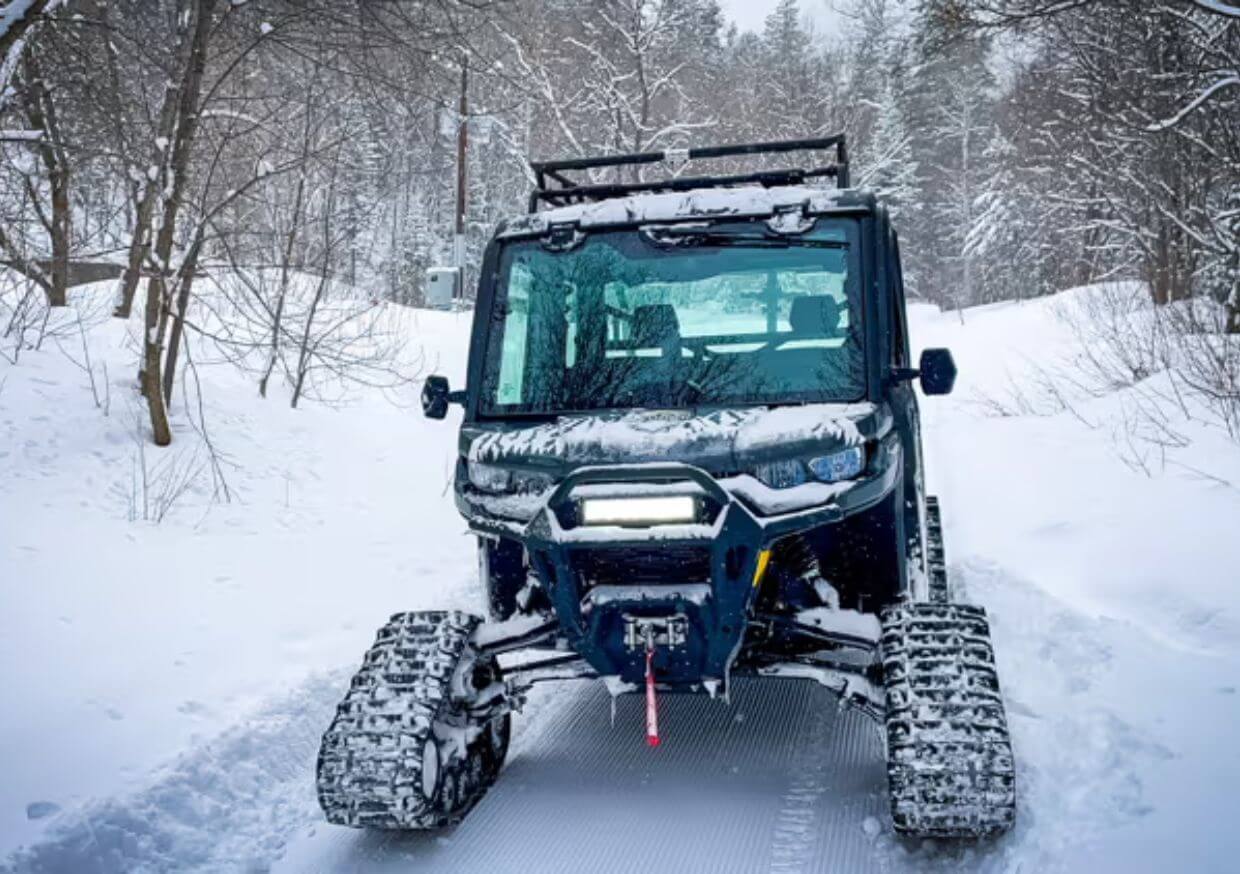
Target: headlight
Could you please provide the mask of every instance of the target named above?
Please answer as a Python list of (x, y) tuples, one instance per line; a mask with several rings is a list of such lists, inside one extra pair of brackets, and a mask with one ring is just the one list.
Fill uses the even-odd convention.
[(812, 480), (827, 483), (833, 483), (857, 477), (863, 472), (866, 460), (864, 447), (857, 446), (826, 455), (812, 458), (805, 462), (795, 459), (789, 459), (757, 465), (752, 474), (766, 486), (776, 489), (785, 489), (800, 485)]
[(780, 489), (788, 488), (805, 483), (807, 479), (807, 474), (804, 466), (799, 460), (791, 459), (767, 463), (758, 465), (754, 470), (754, 474), (759, 481), (771, 488)]
[(556, 484), (554, 478), (548, 474), (543, 473), (513, 472), (511, 476), (512, 487), (516, 492), (523, 493), (543, 492), (551, 488)]
[(524, 493), (545, 491), (554, 485), (554, 480), (549, 474), (512, 471), (493, 465), (470, 461), (467, 465), (469, 482), (478, 490), (496, 494), (516, 492)]
[(807, 465), (814, 478), (822, 482), (831, 483), (854, 478), (861, 474), (865, 465), (865, 453), (863, 447), (855, 446), (835, 453), (810, 459)]
[(503, 468), (478, 462), (469, 461), (467, 466), (469, 481), (476, 488), (482, 491), (497, 493), (508, 491), (511, 487), (513, 478), (511, 472)]

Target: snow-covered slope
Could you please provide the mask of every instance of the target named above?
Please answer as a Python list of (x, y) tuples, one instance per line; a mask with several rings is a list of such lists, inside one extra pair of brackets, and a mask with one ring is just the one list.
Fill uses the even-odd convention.
[[(106, 418), (93, 402), (86, 375), (54, 347), (23, 354), (16, 368), (0, 362), (0, 689), (0, 853), (39, 837), (54, 818), (28, 819), (26, 806), (72, 808), (86, 801), (144, 790), (160, 766), (282, 698), (316, 675), (354, 663), (387, 613), (400, 605), (472, 604), (473, 546), (446, 498), (455, 431), (425, 421), (416, 407), (416, 386), (399, 398), (404, 408), (368, 395), (339, 408), (289, 408), (287, 390), (259, 400), (255, 384), (226, 367), (201, 369), (211, 437), (230, 461), (224, 472), (235, 495), (231, 504), (211, 506), (208, 475), (176, 502), (161, 524), (127, 521), (142, 500), (139, 445), (133, 436), (140, 411), (132, 396), (134, 353), (126, 348), (126, 326), (108, 320), (89, 335), (98, 380), (107, 361), (112, 405)], [(410, 311), (406, 322), (414, 340), (423, 337), (459, 381), (470, 316)], [(145, 446), (153, 506), (166, 484), (155, 467), (162, 458), (189, 467), (198, 441), (182, 415), (177, 440), (167, 453)], [(66, 341), (64, 349), (81, 360), (81, 350)], [(242, 753), (227, 768), (247, 768)], [(137, 835), (154, 831), (135, 823)]]
[(1234, 738), (1240, 719), (1240, 592), (1235, 583), (1240, 562), (1240, 451), (1212, 429), (1185, 425), (1195, 442), (1148, 476), (1123, 461), (1124, 446), (1111, 426), (1120, 415), (1114, 395), (1082, 402), (1071, 412), (1048, 417), (988, 415), (986, 402), (1037, 381), (1040, 370), (1065, 368), (1076, 350), (1062, 320), (1089, 288), (1049, 300), (968, 310), (963, 319), (922, 309), (913, 316), (920, 344), (951, 346), (962, 373), (957, 393), (945, 403), (923, 402), (931, 488), (944, 498), (949, 556), (967, 597), (990, 609), (1018, 760), (1021, 802), (1017, 828), (1000, 855), (1026, 861), (1021, 870), (1120, 871), (1231, 871), (1240, 855), (1240, 837), (1229, 824), (1229, 800), (1240, 777)]
[[(95, 363), (109, 362), (111, 415), (96, 410), (83, 372), (52, 347), (0, 368), (0, 869), (67, 871), (198, 870), (397, 870), (420, 863), (437, 871), (540, 871), (613, 870), (752, 870), (1227, 871), (1240, 850), (1227, 810), (1240, 770), (1232, 736), (1240, 720), (1240, 592), (1234, 584), (1240, 551), (1240, 452), (1208, 431), (1197, 431), (1181, 463), (1149, 477), (1126, 466), (1107, 427), (1089, 428), (1074, 415), (992, 417), (979, 399), (1034, 380), (1037, 366), (1066, 355), (1071, 339), (1054, 313), (1080, 293), (947, 315), (917, 306), (911, 319), (918, 343), (951, 346), (962, 371), (955, 396), (923, 402), (931, 485), (942, 497), (955, 583), (990, 610), (1016, 744), (1022, 804), (1015, 833), (991, 845), (953, 850), (896, 841), (884, 819), (879, 746), (861, 724), (822, 715), (829, 697), (796, 685), (741, 691), (731, 708), (675, 702), (664, 719), (665, 745), (652, 755), (641, 746), (634, 713), (622, 706), (614, 730), (597, 690), (547, 690), (521, 720), (509, 771), (466, 824), (444, 840), (372, 838), (320, 824), (312, 789), (313, 751), (341, 688), (383, 618), (399, 608), (476, 605), (473, 549), (446, 491), (456, 438), (454, 423), (427, 423), (417, 411), (368, 394), (341, 408), (288, 409), (281, 397), (260, 401), (252, 383), (221, 367), (201, 370), (212, 437), (232, 460), (233, 504), (211, 507), (206, 494), (186, 493), (160, 524), (132, 521), (136, 444), (124, 326), (103, 324), (88, 335)], [(409, 313), (407, 328), (438, 368), (460, 382), (469, 315)], [(1088, 402), (1087, 421), (1105, 422), (1111, 397)]]

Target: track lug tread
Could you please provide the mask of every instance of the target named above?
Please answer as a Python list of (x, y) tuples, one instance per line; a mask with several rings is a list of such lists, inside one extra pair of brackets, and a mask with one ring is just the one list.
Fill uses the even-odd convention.
[(888, 774), (893, 824), (898, 832), (922, 837), (975, 838), (998, 834), (1012, 827), (1015, 815), (1015, 767), (985, 611), (975, 606), (934, 602), (900, 604), (884, 610), (881, 647), (887, 699)]
[[(423, 750), (437, 723), (464, 718), (453, 710), (451, 680), (481, 619), (458, 611), (398, 612), (378, 632), (322, 740), (317, 766), (316, 785), (319, 802), (329, 822), (361, 828), (401, 830), (435, 829), (460, 822), (497, 778), (503, 752), (484, 763), (471, 744), (470, 754), (439, 765), (444, 769), (435, 797), (424, 797), (422, 787)], [(504, 715), (503, 738), (506, 746), (508, 716)]]

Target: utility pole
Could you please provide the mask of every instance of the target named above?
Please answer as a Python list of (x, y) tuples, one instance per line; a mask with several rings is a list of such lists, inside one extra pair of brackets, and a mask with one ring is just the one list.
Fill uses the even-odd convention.
[[(457, 194), (455, 236), (454, 243), (455, 266), (461, 271), (461, 283), (463, 280), (466, 256), (465, 233), (465, 217), (467, 197), (468, 102), (468, 57), (463, 55), (461, 61), (461, 85), (458, 112), (457, 153)], [(463, 294), (463, 287), (458, 293)]]

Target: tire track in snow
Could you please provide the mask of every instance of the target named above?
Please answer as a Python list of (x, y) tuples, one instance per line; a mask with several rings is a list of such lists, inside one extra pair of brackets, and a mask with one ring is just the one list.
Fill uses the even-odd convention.
[[(827, 754), (830, 749), (824, 742), (835, 720), (830, 710), (822, 709), (803, 722), (794, 743), (794, 773), (779, 810), (771, 850), (769, 869), (773, 874), (801, 874), (812, 861), (821, 836), (819, 803), (828, 787), (829, 777)], [(845, 740), (851, 739), (852, 734), (845, 734)]]

